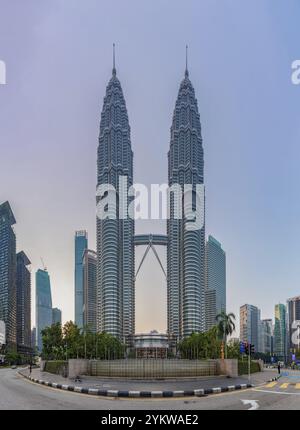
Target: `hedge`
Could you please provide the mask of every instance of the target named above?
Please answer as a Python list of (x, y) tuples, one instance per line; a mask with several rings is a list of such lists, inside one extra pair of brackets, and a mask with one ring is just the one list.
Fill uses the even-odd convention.
[[(241, 375), (248, 374), (248, 360), (243, 360), (245, 361), (239, 361), (238, 364), (238, 374)], [(251, 373), (255, 373), (260, 372), (260, 368), (259, 363), (252, 361), (251, 360), (251, 364), (250, 369)]]
[(44, 372), (45, 371), (49, 373), (56, 374), (60, 375), (65, 376), (67, 375), (67, 371), (68, 363), (65, 361), (47, 361), (45, 364)]

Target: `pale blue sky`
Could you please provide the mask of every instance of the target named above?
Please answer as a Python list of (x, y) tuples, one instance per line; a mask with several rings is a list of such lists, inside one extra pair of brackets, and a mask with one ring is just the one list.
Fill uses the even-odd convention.
[[(89, 231), (90, 245), (95, 248), (95, 214), (96, 152), (101, 108), (106, 85), (111, 74), (112, 42), (117, 44), (117, 70), (125, 94), (132, 132), (135, 181), (147, 184), (165, 182), (167, 177), (167, 154), (172, 113), (185, 62), (185, 44), (189, 45), (189, 62), (190, 76), (196, 90), (201, 118), (205, 156), (205, 176), (207, 203), (207, 234), (212, 234), (222, 243), (227, 255), (228, 310), (237, 313), (240, 305), (246, 302), (259, 306), (263, 317), (273, 317), (274, 304), (300, 292), (300, 206), (298, 192), (300, 177), (299, 161), (300, 157), (300, 86), (291, 85), (291, 62), (300, 58), (299, 37), (300, 3), (296, 0), (154, 0), (115, 0), (111, 2), (99, 0), (0, 0), (0, 59), (7, 63), (7, 85), (0, 88), (0, 201), (10, 200), (17, 219), (18, 248), (26, 250), (33, 263), (33, 271), (40, 267), (40, 255), (44, 258), (51, 275), (54, 305), (62, 308), (64, 321), (73, 317), (73, 237), (75, 229), (85, 228)], [(137, 330), (165, 329), (166, 285), (152, 256), (145, 267), (137, 284)], [(164, 232), (164, 223), (151, 221), (137, 224), (137, 232)]]

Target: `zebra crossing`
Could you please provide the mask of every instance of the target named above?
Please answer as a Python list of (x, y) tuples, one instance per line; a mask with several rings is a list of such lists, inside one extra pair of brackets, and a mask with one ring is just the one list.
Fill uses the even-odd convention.
[(300, 382), (290, 381), (291, 382), (274, 381), (272, 382), (270, 382), (262, 387), (263, 388), (274, 388), (282, 390), (293, 389), (300, 390)]

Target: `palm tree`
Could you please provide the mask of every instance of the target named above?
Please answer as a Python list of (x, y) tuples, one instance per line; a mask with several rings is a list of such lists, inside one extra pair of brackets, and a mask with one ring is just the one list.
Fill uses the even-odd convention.
[(225, 313), (227, 312), (223, 311), (221, 313), (216, 316), (217, 325), (219, 334), (220, 334), (221, 339), (223, 339), (223, 345), (225, 345), (225, 358), (227, 358), (227, 336), (232, 334), (235, 330), (235, 315), (232, 313), (227, 314)]

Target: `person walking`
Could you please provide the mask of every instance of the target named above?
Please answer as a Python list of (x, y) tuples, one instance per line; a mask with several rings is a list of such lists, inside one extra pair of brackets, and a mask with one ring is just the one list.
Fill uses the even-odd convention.
[(280, 374), (281, 370), (280, 362), (278, 362), (278, 374)]

